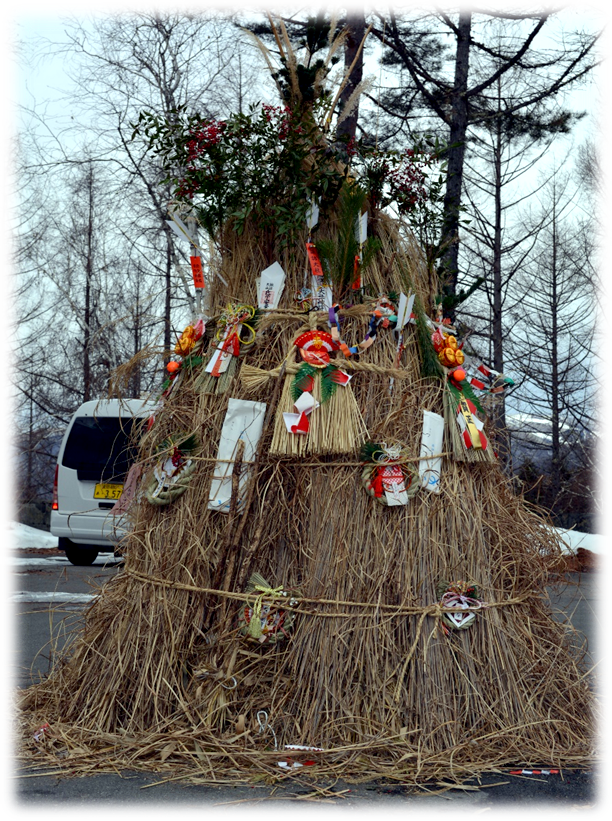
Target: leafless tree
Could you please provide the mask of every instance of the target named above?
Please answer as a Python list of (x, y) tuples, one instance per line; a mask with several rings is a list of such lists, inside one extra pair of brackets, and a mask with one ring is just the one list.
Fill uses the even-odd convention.
[[(569, 176), (557, 172), (545, 188), (538, 220), (541, 224), (533, 255), (516, 279), (522, 298), (522, 309), (514, 328), (514, 365), (523, 375), (521, 398), (524, 411), (546, 422), (545, 436), (539, 439), (540, 449), (544, 448), (550, 455), (547, 471), (551, 506), (554, 513), (561, 513), (568, 484), (577, 471), (592, 467), (593, 445), (597, 432), (598, 357), (595, 343), (596, 295), (590, 273), (592, 259), (585, 255), (584, 222), (577, 218), (576, 193), (572, 190)], [(533, 448), (538, 446), (538, 439), (531, 435), (528, 422), (523, 425), (522, 436)]]
[[(548, 11), (532, 13), (464, 9), (453, 15), (441, 9), (417, 20), (421, 39), (415, 37), (413, 16), (381, 12), (376, 13), (379, 23), (373, 32), (393, 55), (391, 61), (409, 76), (416, 94), (408, 93), (405, 98), (413, 108), (436, 119), (447, 141), (448, 176), (444, 204), (444, 219), (439, 246), (444, 249), (439, 272), (442, 279), (449, 315), (453, 316), (459, 278), (459, 237), (466, 151), (470, 127), (491, 125), (494, 119), (519, 117), (552, 99), (588, 75), (594, 65), (596, 36), (586, 31), (565, 35), (559, 45), (551, 47), (542, 43), (542, 35), (553, 15)], [(490, 101), (496, 98), (498, 80), (511, 77), (513, 83), (521, 82), (523, 93), (516, 95), (499, 112)], [(386, 113), (408, 123), (406, 107), (395, 96), (395, 110), (386, 105)], [(491, 39), (488, 28), (501, 20), (504, 24), (504, 37)], [(453, 45), (438, 46), (434, 53), (422, 47), (422, 37), (426, 42), (444, 39)]]

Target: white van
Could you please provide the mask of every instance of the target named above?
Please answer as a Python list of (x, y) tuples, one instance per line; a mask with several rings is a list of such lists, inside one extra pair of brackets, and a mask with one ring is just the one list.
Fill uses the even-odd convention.
[(134, 421), (146, 418), (153, 411), (153, 405), (141, 399), (91, 401), (82, 404), (72, 417), (61, 443), (55, 475), (50, 527), (52, 534), (58, 537), (59, 550), (64, 550), (69, 561), (76, 565), (91, 565), (100, 552), (113, 552), (125, 532), (123, 517), (112, 515), (111, 510), (121, 495), (126, 475), (135, 456), (130, 445), (130, 438)]

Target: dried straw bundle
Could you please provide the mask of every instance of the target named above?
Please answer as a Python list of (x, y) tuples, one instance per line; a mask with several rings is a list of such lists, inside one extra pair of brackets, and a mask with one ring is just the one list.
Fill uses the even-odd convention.
[(270, 455), (281, 456), (300, 457), (309, 454), (355, 453), (366, 439), (368, 434), (350, 385), (338, 389), (328, 402), (323, 401), (320, 378), (315, 378), (311, 396), (320, 404), (310, 416), (308, 433), (301, 435), (292, 434), (288, 431), (282, 414), (294, 412), (294, 401), (292, 395), (292, 386), (293, 376), (285, 377), (275, 418), (274, 432), (270, 449)]
[[(179, 428), (198, 435), (198, 468), (183, 496), (162, 510), (141, 499), (131, 510), (133, 528), (124, 547), (125, 565), (89, 607), (81, 633), (47, 679), (27, 689), (22, 698), (23, 757), (78, 772), (142, 768), (214, 783), (287, 778), (276, 762), (285, 743), (321, 747), (312, 776), (364, 780), (379, 776), (414, 784), (430, 779), (461, 778), (504, 765), (584, 766), (592, 757), (592, 705), (585, 673), (571, 650), (565, 629), (553, 620), (543, 594), (548, 557), (559, 556), (559, 547), (541, 527), (541, 520), (513, 495), (496, 465), (462, 463), (444, 455), (440, 494), (421, 491), (404, 507), (378, 505), (361, 487), (358, 451), (340, 456), (276, 457), (272, 454), (275, 418), (289, 366), (285, 356), (304, 321), (290, 306), (292, 291), (300, 286), (305, 257), (281, 258), (288, 281), (281, 309), (261, 320), (255, 345), (224, 395), (204, 394), (195, 387), (196, 375), (187, 374), (141, 442), (140, 461), (150, 471), (157, 445)], [(410, 328), (398, 372), (393, 334), (383, 334), (354, 367), (351, 386), (359, 413), (372, 441), (399, 441), (417, 462), (424, 409), (443, 414), (443, 383), (421, 377), (416, 333)], [(234, 489), (247, 466), (252, 476), (241, 513), (233, 506), (228, 515), (206, 509), (228, 397), (247, 397), (260, 384), (267, 411), (258, 453), (248, 466), (235, 459)], [(254, 572), (298, 599), (288, 635), (272, 644), (246, 644), (237, 619)], [(392, 222), (381, 221), (375, 226), (383, 248), (368, 275), (378, 290), (416, 290), (424, 306), (431, 305), (430, 283), (413, 244), (403, 242)], [(254, 300), (254, 279), (265, 262), (248, 232), (239, 242), (229, 234), (223, 268), (229, 291), (216, 284), (212, 302), (220, 311), (229, 298)], [(470, 629), (444, 634), (436, 590), (441, 579), (474, 579), (486, 604)], [(345, 312), (344, 331), (349, 346), (363, 338), (368, 313), (359, 305)], [(271, 608), (291, 608), (273, 589), (262, 596)], [(44, 721), (52, 727), (42, 744), (32, 741), (32, 733)], [(401, 375), (390, 391), (390, 375)]]

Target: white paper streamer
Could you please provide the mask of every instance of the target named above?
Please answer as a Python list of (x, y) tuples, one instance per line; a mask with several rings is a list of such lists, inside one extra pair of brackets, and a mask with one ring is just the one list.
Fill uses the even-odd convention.
[(196, 242), (185, 225), (179, 217), (173, 214), (171, 216), (171, 220), (165, 220), (166, 224), (171, 228), (178, 237), (189, 242), (196, 247), (198, 247)]
[[(215, 465), (209, 496), (208, 509), (229, 513), (232, 488), (232, 474), (238, 441), (242, 440), (244, 444), (243, 462), (247, 463), (253, 461), (261, 435), (266, 408), (266, 403), (230, 398), (221, 433), (217, 457), (218, 461)], [(237, 509), (240, 513), (246, 486), (251, 471), (247, 468), (242, 470), (239, 482), (239, 498), (237, 502)]]
[(366, 242), (367, 238), (368, 211), (366, 211), (357, 219), (356, 230), (355, 232), (357, 240), (360, 245)]
[[(420, 455), (422, 457), (431, 456), (441, 453), (443, 444), (444, 418), (438, 414), (425, 410), (424, 413)], [(442, 459), (439, 457), (435, 459), (428, 459), (419, 462), (419, 474), (421, 478), (421, 487), (436, 493), (440, 493), (440, 478)]]
[(319, 208), (316, 203), (312, 203), (307, 213), (306, 220), (309, 231), (315, 226), (317, 225), (319, 217)]
[(398, 337), (400, 336), (402, 330), (409, 320), (413, 307), (415, 298), (415, 294), (413, 294), (408, 297), (402, 292), (400, 296), (397, 313), (398, 320), (395, 332)]

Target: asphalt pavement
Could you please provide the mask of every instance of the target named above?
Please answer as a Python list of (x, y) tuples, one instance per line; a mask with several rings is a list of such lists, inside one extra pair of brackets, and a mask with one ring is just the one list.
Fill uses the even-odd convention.
[[(17, 767), (10, 790), (18, 810), (49, 808), (122, 805), (154, 809), (175, 806), (187, 809), (206, 806), (208, 811), (249, 811), (281, 812), (332, 807), (358, 811), (379, 808), (389, 811), (405, 809), (430, 813), (434, 811), (475, 812), (521, 808), (563, 811), (600, 809), (597, 780), (593, 771), (563, 771), (559, 774), (510, 775), (496, 772), (447, 791), (439, 785), (431, 785), (415, 794), (412, 788), (378, 782), (355, 785), (341, 782), (326, 784), (327, 794), (315, 791), (306, 777), (292, 778), (280, 787), (228, 785), (216, 786), (175, 782), (158, 783), (161, 779), (154, 774), (127, 772), (72, 778), (36, 775), (32, 770)], [(93, 567), (74, 567), (56, 552), (33, 555), (23, 550), (18, 553), (19, 564), (15, 566), (13, 605), (15, 615), (14, 682), (19, 689), (48, 672), (54, 655), (70, 637), (79, 624), (84, 605), (102, 584), (116, 573), (120, 562), (111, 555), (100, 556)], [(577, 654), (584, 653), (592, 688), (599, 693), (603, 683), (597, 666), (599, 655), (598, 573), (568, 573), (562, 584), (549, 591), (554, 616), (568, 627)]]

